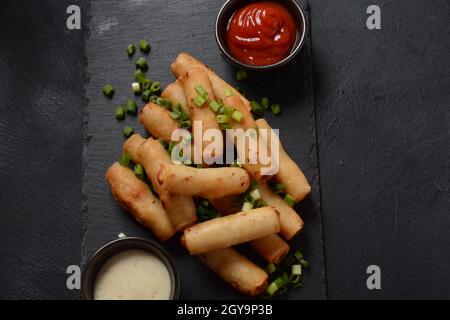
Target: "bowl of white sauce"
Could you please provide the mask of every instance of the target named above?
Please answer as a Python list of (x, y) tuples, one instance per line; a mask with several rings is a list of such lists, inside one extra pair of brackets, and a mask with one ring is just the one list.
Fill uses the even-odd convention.
[(127, 237), (112, 241), (99, 249), (91, 258), (83, 271), (82, 277), (81, 298), (87, 300), (176, 300), (179, 296), (179, 275), (169, 254), (155, 242), (141, 238)]

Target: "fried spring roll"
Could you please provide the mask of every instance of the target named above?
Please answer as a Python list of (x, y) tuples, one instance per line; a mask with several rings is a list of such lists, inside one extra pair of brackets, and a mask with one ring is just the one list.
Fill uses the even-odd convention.
[(149, 188), (145, 183), (135, 176), (132, 170), (115, 162), (107, 171), (105, 179), (110, 185), (112, 194), (122, 207), (135, 217), (137, 221), (149, 229), (161, 240), (166, 240), (172, 237), (177, 232), (170, 221), (159, 200), (154, 196)]
[(210, 79), (215, 97), (222, 100), (226, 97), (225, 90), (229, 87), (233, 92), (236, 95), (241, 99), (247, 109), (251, 110), (250, 102), (234, 88), (227, 83), (222, 79), (212, 70), (207, 66), (192, 56), (186, 53), (180, 53), (177, 57), (175, 61), (171, 66), (172, 72), (177, 78), (183, 75), (191, 69), (195, 67), (202, 67), (207, 73)]
[(179, 103), (184, 111), (189, 114), (190, 114), (190, 110), (187, 106), (183, 87), (179, 81), (180, 80), (176, 80), (176, 81), (168, 85), (165, 90), (161, 93), (161, 97), (165, 98), (169, 100), (173, 103)]
[[(289, 194), (294, 198), (296, 203), (303, 199), (311, 192), (311, 188), (305, 176), (301, 170), (298, 166), (289, 156), (280, 142), (279, 143), (279, 170), (275, 177), (276, 180), (284, 184), (285, 190)], [(269, 125), (265, 119), (258, 119), (256, 122), (259, 128), (270, 130), (272, 129)], [(270, 141), (268, 141), (268, 145), (270, 148)], [(270, 137), (270, 134), (267, 135)]]
[(209, 199), (219, 198), (224, 196), (243, 193), (247, 190), (250, 184), (250, 179), (248, 174), (244, 169), (231, 167), (211, 168), (206, 168), (202, 169), (190, 167), (184, 165), (166, 164), (162, 164), (159, 169), (157, 176), (157, 181), (162, 188), (172, 193), (186, 195), (203, 197)]
[(170, 117), (170, 111), (159, 106), (153, 103), (149, 103), (144, 106), (139, 116), (139, 120), (145, 128), (153, 137), (161, 139), (165, 141), (170, 142), (171, 140), (172, 132), (178, 128), (177, 122)]
[(199, 254), (229, 247), (273, 234), (278, 233), (280, 229), (279, 214), (274, 208), (269, 206), (242, 212), (206, 221), (186, 229), (182, 238), (182, 242), (192, 255)]
[(244, 294), (252, 296), (258, 295), (264, 292), (268, 284), (268, 276), (266, 272), (232, 248), (227, 248), (201, 254), (197, 257), (210, 269), (225, 281)]
[[(193, 126), (194, 143), (196, 148), (200, 148), (200, 144), (195, 140), (199, 138), (203, 140), (203, 133), (210, 129), (221, 130), (216, 119), (216, 114), (209, 106), (210, 102), (215, 99), (210, 80), (207, 74), (203, 68), (196, 67), (191, 69), (179, 79), (180, 82), (183, 87), (187, 106), (188, 106)], [(205, 99), (203, 105), (199, 106), (196, 105), (195, 100), (199, 95), (198, 90), (199, 85), (203, 88), (208, 95), (208, 99)], [(213, 142), (203, 141), (202, 150), (205, 150), (206, 147)], [(223, 146), (219, 153), (210, 155), (214, 158), (220, 156), (223, 151)], [(202, 126), (198, 127), (194, 122), (201, 122)], [(196, 132), (200, 129), (200, 132)]]
[(161, 203), (174, 227), (177, 231), (181, 231), (195, 223), (197, 218), (196, 213), (196, 208), (192, 197), (179, 195), (170, 193), (163, 189), (159, 188), (156, 178), (157, 171), (161, 163), (172, 163), (171, 159), (159, 141), (150, 138), (146, 140), (138, 134), (134, 134), (124, 143), (123, 151), (131, 156), (133, 162), (141, 164), (144, 168), (154, 187), (160, 198)]
[[(269, 263), (278, 264), (286, 255), (289, 251), (289, 246), (278, 234), (274, 234), (258, 239), (253, 240), (249, 243), (255, 251)], [(227, 196), (227, 197), (216, 199), (211, 200), (211, 203), (213, 206), (222, 216), (232, 214), (240, 211), (240, 205), (236, 205), (243, 201), (239, 196)], [(281, 227), (281, 213), (280, 215), (280, 229)]]
[(281, 233), (286, 240), (289, 240), (293, 237), (300, 232), (304, 225), (303, 221), (296, 211), (292, 208), (278, 195), (273, 192), (267, 184), (259, 183), (258, 182), (257, 187), (263, 200), (269, 205), (275, 208), (279, 212), (280, 216), (280, 221)]
[(289, 251), (289, 246), (281, 237), (276, 234), (273, 234), (262, 238), (256, 239), (250, 242), (251, 247), (268, 262), (271, 263), (276, 264), (280, 263)]
[[(223, 102), (225, 106), (231, 106), (242, 113), (243, 117), (239, 122), (232, 119), (230, 122), (231, 126), (235, 129), (240, 129), (244, 130), (253, 129), (257, 127), (257, 125), (250, 112), (246, 108), (241, 100), (237, 95), (234, 95), (223, 98)], [(244, 149), (237, 145), (237, 151), (241, 158), (246, 159), (243, 162), (243, 166), (248, 172), (252, 177), (255, 181), (267, 181), (271, 179), (273, 175), (263, 175), (261, 171), (262, 167), (268, 167), (268, 165), (264, 165), (260, 163), (259, 158), (256, 163), (250, 163), (249, 158), (250, 157), (249, 150), (249, 145), (247, 142)], [(254, 142), (258, 149), (258, 156), (259, 154), (259, 148), (266, 148), (265, 143), (261, 144), (259, 142), (259, 138), (256, 131), (256, 136), (249, 135), (249, 139), (253, 139)], [(235, 144), (238, 139), (234, 139)]]

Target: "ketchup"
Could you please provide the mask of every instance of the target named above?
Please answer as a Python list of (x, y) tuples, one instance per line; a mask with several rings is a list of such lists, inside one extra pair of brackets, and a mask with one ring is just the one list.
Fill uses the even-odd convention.
[(271, 1), (262, 1), (247, 5), (236, 11), (231, 17), (228, 23), (225, 38), (227, 47), (232, 56), (245, 64), (261, 66), (273, 64), (282, 60), (289, 55), (295, 43), (297, 32), (295, 23), (290, 13), (285, 7), (278, 3)]

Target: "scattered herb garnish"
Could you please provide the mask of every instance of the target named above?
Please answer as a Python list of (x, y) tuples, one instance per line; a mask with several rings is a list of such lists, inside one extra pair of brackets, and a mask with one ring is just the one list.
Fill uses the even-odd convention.
[(139, 46), (140, 46), (141, 51), (145, 53), (149, 53), (151, 49), (151, 47), (148, 41), (144, 40), (140, 40)]
[(208, 200), (200, 198), (198, 198), (196, 202), (197, 206), (197, 215), (199, 222), (204, 221), (219, 217), (219, 215), (217, 211)]
[(129, 57), (132, 57), (136, 51), (135, 45), (133, 44), (129, 44), (127, 47), (127, 53)]
[(109, 98), (112, 98), (115, 92), (114, 88), (110, 84), (106, 84), (103, 88), (102, 91), (105, 96)]
[(126, 126), (123, 131), (123, 133), (124, 137), (129, 138), (132, 134), (133, 136), (134, 130), (132, 127), (128, 126)]
[(115, 116), (117, 120), (123, 120), (125, 117), (125, 111), (123, 106), (117, 106), (115, 109)]

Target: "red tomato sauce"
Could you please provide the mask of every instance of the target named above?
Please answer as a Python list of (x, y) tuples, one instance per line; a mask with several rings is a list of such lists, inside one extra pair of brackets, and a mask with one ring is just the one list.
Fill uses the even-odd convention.
[(280, 61), (287, 57), (290, 53), (296, 41), (297, 31), (296, 25), (289, 11), (282, 5), (276, 2), (270, 1), (262, 1), (247, 5), (236, 11), (231, 17), (228, 23), (225, 38), (227, 47), (231, 55), (238, 60), (246, 64), (259, 66), (270, 65)]

